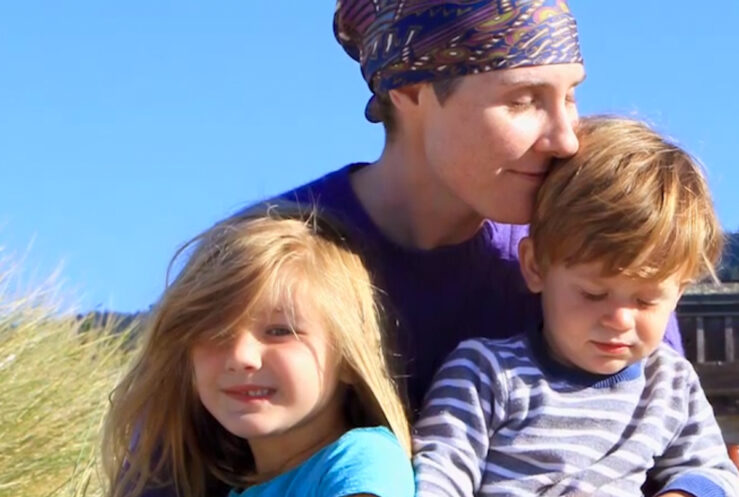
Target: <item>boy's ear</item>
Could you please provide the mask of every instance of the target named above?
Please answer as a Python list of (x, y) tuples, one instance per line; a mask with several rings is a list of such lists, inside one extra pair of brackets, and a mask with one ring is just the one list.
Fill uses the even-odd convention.
[(520, 243), (518, 248), (520, 268), (527, 286), (532, 293), (540, 293), (543, 289), (543, 276), (536, 261), (535, 252), (532, 240), (526, 236)]

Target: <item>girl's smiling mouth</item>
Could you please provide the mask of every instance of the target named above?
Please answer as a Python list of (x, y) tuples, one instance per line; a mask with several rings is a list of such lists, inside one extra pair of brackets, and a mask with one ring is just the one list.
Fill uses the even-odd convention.
[(276, 389), (257, 385), (243, 385), (224, 389), (221, 391), (229, 397), (242, 402), (249, 402), (261, 400), (266, 400), (276, 393)]

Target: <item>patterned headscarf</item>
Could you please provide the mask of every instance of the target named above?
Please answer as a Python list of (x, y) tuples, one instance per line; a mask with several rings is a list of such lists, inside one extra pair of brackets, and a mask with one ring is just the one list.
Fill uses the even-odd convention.
[[(374, 95), (387, 94), (388, 90), (411, 84), (500, 69), (539, 65), (582, 62), (576, 25), (565, 0), (338, 0), (334, 20), (334, 35), (348, 54), (360, 63), (363, 75)], [(372, 97), (364, 113), (370, 121), (378, 122), (376, 97)]]

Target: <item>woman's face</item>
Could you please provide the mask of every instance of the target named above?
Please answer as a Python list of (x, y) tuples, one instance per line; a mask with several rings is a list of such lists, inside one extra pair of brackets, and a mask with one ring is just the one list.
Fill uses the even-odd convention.
[(428, 171), (438, 187), (440, 196), (476, 213), (481, 217), (509, 223), (526, 223), (530, 219), (536, 193), (548, 170), (552, 158), (569, 156), (577, 152), (578, 142), (573, 129), (578, 116), (574, 96), (575, 87), (585, 78), (582, 64), (558, 64), (501, 70), (463, 77), (455, 90), (441, 106), (435, 97), (431, 85), (424, 85), (419, 91), (417, 126)]

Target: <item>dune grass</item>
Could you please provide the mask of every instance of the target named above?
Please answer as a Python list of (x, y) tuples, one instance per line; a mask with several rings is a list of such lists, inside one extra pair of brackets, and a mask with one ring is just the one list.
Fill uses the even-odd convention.
[(49, 303), (48, 295), (41, 291), (21, 298), (7, 297), (2, 288), (10, 275), (0, 270), (0, 497), (91, 496), (102, 495), (103, 478), (99, 465), (99, 445), (101, 424), (111, 390), (121, 376), (130, 355), (125, 349), (126, 333), (113, 334), (110, 326), (95, 326), (82, 332), (80, 320), (64, 316)]

